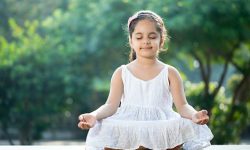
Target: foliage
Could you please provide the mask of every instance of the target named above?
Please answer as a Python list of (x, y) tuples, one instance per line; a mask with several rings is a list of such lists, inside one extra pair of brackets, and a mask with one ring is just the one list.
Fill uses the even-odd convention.
[[(250, 88), (249, 83), (250, 78), (249, 73), (250, 69), (249, 68), (249, 36), (250, 30), (249, 26), (250, 22), (249, 18), (250, 14), (248, 1), (244, 0), (240, 1), (219, 1), (215, 0), (207, 1), (201, 1), (197, 0), (191, 1), (181, 1), (170, 3), (171, 5), (168, 16), (170, 20), (169, 25), (174, 45), (173, 48), (179, 48), (187, 55), (191, 56), (198, 62), (201, 78), (203, 82), (204, 89), (199, 92), (195, 91), (198, 94), (195, 100), (197, 103), (198, 99), (202, 99), (202, 107), (208, 109), (211, 115), (212, 120), (211, 127), (215, 130), (215, 134), (220, 136), (215, 136), (214, 143), (237, 143), (242, 129), (247, 126), (248, 123), (245, 118), (247, 117), (247, 104), (250, 100), (248, 94), (247, 94)], [(223, 84), (225, 80), (229, 65), (232, 65), (237, 71), (233, 72), (243, 75), (240, 81), (236, 82), (233, 89), (226, 93), (231, 93), (225, 105), (227, 107), (227, 111), (221, 113), (220, 107), (224, 103), (223, 99), (218, 99), (219, 93), (223, 88)], [(213, 74), (219, 75), (214, 88), (214, 86), (211, 82), (215, 79), (212, 79)], [(222, 69), (221, 73), (215, 70), (215, 66), (220, 65)], [(224, 126), (226, 128), (225, 133), (218, 134)], [(217, 119), (222, 126), (216, 124)], [(232, 133), (228, 131), (232, 128), (234, 129)], [(221, 117), (220, 113), (226, 116)], [(223, 140), (222, 136), (227, 138)], [(228, 138), (230, 134), (232, 138)], [(240, 116), (235, 114), (240, 114)]]
[[(239, 138), (242, 132), (242, 128), (243, 130), (249, 122), (249, 114), (250, 108), (249, 110), (250, 103), (248, 102), (244, 104), (231, 105), (231, 101), (230, 97), (226, 97), (224, 88), (222, 88), (217, 96), (216, 95), (214, 107), (212, 109), (212, 115), (210, 119), (209, 125), (214, 135), (214, 139), (212, 140), (213, 144), (235, 143), (239, 143)], [(204, 83), (200, 83), (196, 84), (188, 82), (185, 83), (187, 99), (189, 100), (189, 103), (196, 107), (197, 110), (200, 110), (204, 108), (206, 104), (203, 99)], [(230, 108), (232, 107), (236, 110), (233, 112), (233, 116), (230, 121), (229, 119), (228, 121), (228, 116), (232, 113)], [(216, 85), (212, 85), (213, 88)], [(209, 83), (212, 84), (214, 83)]]
[[(250, 50), (249, 45), (250, 3), (246, 0), (237, 1), (233, 0), (219, 0), (204, 1), (196, 0), (188, 1), (180, 0), (176, 1), (136, 0), (81, 0), (45, 1), (39, 0), (35, 2), (31, 0), (18, 1), (10, 0), (2, 0), (0, 4), (1, 27), (0, 48), (0, 126), (8, 138), (8, 129), (18, 129), (18, 133), (23, 144), (31, 144), (33, 138), (39, 138), (44, 130), (51, 129), (62, 130), (66, 129), (78, 134), (82, 134), (76, 127), (77, 117), (80, 113), (88, 112), (98, 107), (106, 100), (108, 85), (112, 72), (120, 65), (128, 62), (129, 47), (126, 32), (127, 19), (136, 11), (142, 9), (151, 9), (162, 16), (169, 30), (171, 41), (164, 46), (169, 49), (168, 54), (161, 53), (161, 60), (179, 67), (187, 74), (187, 68), (190, 67), (189, 73), (195, 78), (193, 70), (199, 68), (202, 81), (199, 85), (186, 82), (187, 95), (191, 104), (199, 109), (204, 108), (210, 110), (211, 116), (210, 125), (215, 135), (214, 143), (222, 143), (237, 142), (242, 129), (248, 124), (246, 120), (249, 109), (249, 90), (249, 58)], [(224, 84), (228, 94), (225, 98), (223, 84), (229, 63), (236, 69), (232, 74), (236, 74), (228, 84)], [(214, 70), (216, 66), (223, 69), (221, 74)], [(219, 78), (211, 78), (215, 73)], [(193, 68), (194, 60), (197, 64)]]
[[(16, 127), (20, 133), (20, 139), (22, 144), (31, 144), (32, 140), (32, 136), (40, 137), (39, 134), (50, 124), (57, 115), (63, 112), (69, 112), (69, 105), (84, 98), (88, 93), (90, 81), (85, 79), (91, 74), (91, 71), (86, 71), (86, 69), (79, 69), (82, 67), (83, 63), (80, 58), (79, 51), (68, 53), (59, 50), (53, 49), (55, 44), (53, 40), (48, 37), (42, 37), (36, 33), (38, 22), (25, 22), (25, 27), (23, 28), (17, 25), (14, 20), (10, 20), (10, 24), (13, 31), (13, 35), (14, 41), (8, 42), (5, 38), (1, 37), (1, 49), (0, 54), (1, 60), (1, 71), (4, 76), (4, 80), (1, 80), (1, 101), (3, 113), (1, 113), (3, 120), (1, 119), (2, 124), (9, 124), (9, 126)], [(84, 109), (88, 109), (88, 105), (85, 105)], [(87, 93), (81, 93), (82, 89)], [(79, 67), (72, 68), (73, 65)], [(70, 118), (70, 114), (65, 116)], [(71, 99), (71, 102), (70, 102), (66, 99)]]
[[(247, 120), (249, 112), (249, 103), (247, 108), (245, 104), (240, 104), (232, 106), (231, 105), (229, 100), (224, 100), (224, 102), (221, 98), (220, 100), (216, 100), (216, 105), (220, 106), (218, 107), (214, 107), (212, 110), (213, 116), (211, 117), (211, 121), (210, 126), (212, 131), (215, 136), (213, 140), (215, 144), (234, 143), (239, 143), (241, 132), (242, 134), (242, 129), (244, 129), (249, 122)], [(235, 110), (233, 114), (232, 120), (227, 120), (227, 116), (231, 113), (230, 108), (230, 107), (234, 107)]]

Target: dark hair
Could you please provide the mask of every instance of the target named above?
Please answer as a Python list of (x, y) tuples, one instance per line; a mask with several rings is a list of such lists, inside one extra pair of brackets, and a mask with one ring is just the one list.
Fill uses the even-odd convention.
[[(133, 38), (132, 37), (132, 33), (133, 33), (136, 26), (139, 21), (147, 19), (155, 22), (156, 28), (156, 30), (160, 33), (161, 41), (161, 48), (162, 48), (166, 40), (168, 41), (169, 39), (167, 33), (167, 31), (164, 25), (164, 23), (161, 17), (155, 13), (151, 11), (147, 10), (142, 10), (137, 12), (132, 16), (128, 19), (128, 25), (127, 23), (128, 29), (129, 39)], [(135, 51), (131, 48), (130, 54), (129, 57), (129, 61), (132, 61), (136, 59), (136, 55)]]

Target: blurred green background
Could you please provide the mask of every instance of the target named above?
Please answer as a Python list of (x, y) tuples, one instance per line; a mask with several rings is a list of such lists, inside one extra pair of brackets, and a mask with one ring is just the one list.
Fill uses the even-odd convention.
[(163, 17), (171, 39), (165, 46), (169, 50), (160, 54), (160, 59), (164, 62), (174, 66), (181, 72), (184, 82), (186, 95), (191, 105), (198, 109), (203, 108), (209, 110), (210, 118), (209, 126), (215, 136), (211, 144), (226, 144), (230, 143), (237, 144), (244, 138), (250, 138), (250, 119), (249, 115), (250, 109), (250, 5), (249, 0), (112, 0), (0, 0), (0, 7), (0, 135), (0, 140), (6, 140), (10, 144), (14, 144), (13, 140), (17, 140), (22, 144), (32, 144), (37, 140), (47, 139), (51, 140), (60, 139), (84, 139), (87, 132), (77, 128), (79, 114), (92, 111), (105, 102), (109, 91), (109, 81), (114, 70), (122, 64), (128, 63), (129, 48), (126, 27), (127, 20), (136, 10), (147, 9), (154, 11)]

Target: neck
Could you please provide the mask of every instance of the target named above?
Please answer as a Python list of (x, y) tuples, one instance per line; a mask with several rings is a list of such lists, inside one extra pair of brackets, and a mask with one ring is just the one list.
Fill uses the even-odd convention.
[(140, 58), (138, 58), (135, 60), (135, 64), (136, 64), (142, 67), (150, 67), (157, 64), (158, 63), (158, 59), (156, 58), (152, 59), (142, 58), (144, 59)]

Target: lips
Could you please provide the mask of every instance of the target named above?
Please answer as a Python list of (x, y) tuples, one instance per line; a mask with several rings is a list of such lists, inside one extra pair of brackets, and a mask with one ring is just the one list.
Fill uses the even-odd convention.
[(143, 47), (140, 49), (152, 49), (152, 47)]

